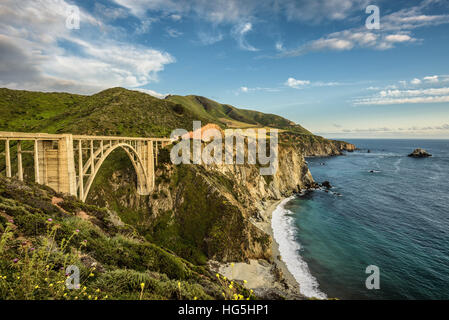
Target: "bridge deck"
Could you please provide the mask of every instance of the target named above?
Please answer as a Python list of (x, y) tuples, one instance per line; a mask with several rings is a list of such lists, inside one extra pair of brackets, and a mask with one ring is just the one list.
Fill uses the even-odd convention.
[(9, 139), (16, 140), (57, 140), (62, 138), (68, 135), (71, 135), (74, 140), (112, 140), (117, 141), (117, 140), (140, 141), (158, 141), (169, 142), (172, 140), (168, 138), (154, 138), (132, 137), (110, 136), (97, 136), (83, 135), (60, 134), (36, 133), (12, 132), (4, 132), (0, 131), (0, 140), (5, 140)]

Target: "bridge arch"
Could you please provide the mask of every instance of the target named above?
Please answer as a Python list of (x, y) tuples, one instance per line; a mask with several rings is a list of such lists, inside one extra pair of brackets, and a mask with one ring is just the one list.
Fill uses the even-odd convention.
[[(94, 180), (104, 162), (111, 153), (118, 149), (124, 150), (128, 156), (135, 170), (137, 177), (137, 192), (141, 195), (147, 195), (151, 190), (153, 186), (152, 186), (150, 177), (153, 173), (148, 172), (148, 168), (146, 168), (145, 163), (141, 156), (134, 146), (128, 143), (122, 142), (103, 148), (99, 148), (93, 155), (93, 160), (91, 156), (83, 167), (84, 175), (91, 169), (89, 177), (84, 186), (84, 190), (81, 201), (85, 202), (86, 200)], [(78, 185), (85, 182), (79, 179)], [(94, 163), (94, 168), (92, 171), (92, 163)]]

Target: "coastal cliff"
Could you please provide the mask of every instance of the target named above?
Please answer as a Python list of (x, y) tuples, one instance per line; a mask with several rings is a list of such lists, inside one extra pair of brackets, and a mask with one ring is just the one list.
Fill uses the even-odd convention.
[(173, 166), (168, 159), (168, 149), (161, 153), (161, 161), (156, 171), (156, 189), (149, 197), (142, 197), (133, 192), (134, 184), (129, 182), (135, 179), (133, 172), (117, 170), (113, 172), (104, 172), (104, 176), (111, 176), (111, 181), (108, 188), (101, 187), (99, 183), (94, 187), (88, 202), (117, 209), (124, 221), (135, 221), (141, 231), (154, 241), (173, 250), (182, 256), (198, 263), (213, 259), (221, 261), (242, 261), (254, 258), (270, 258), (271, 238), (251, 223), (258, 220), (271, 201), (283, 198), (306, 189), (314, 182), (302, 154), (290, 146), (279, 146), (279, 168), (274, 176), (261, 176), (257, 165), (187, 165)]
[[(173, 166), (169, 160), (168, 150), (162, 150), (160, 158), (160, 163), (156, 171), (156, 189), (149, 197), (141, 197), (133, 190), (135, 177), (133, 172), (125, 167), (127, 159), (114, 159), (114, 163), (124, 163), (123, 167), (103, 171), (92, 191), (87, 202), (116, 209), (125, 221), (135, 222), (138, 227), (149, 239), (176, 252), (180, 255), (197, 263), (204, 263), (210, 259), (222, 261), (246, 261), (250, 259), (269, 259), (272, 238), (257, 227), (257, 222), (264, 218), (262, 214), (272, 202), (305, 190), (314, 185), (314, 181), (305, 161), (305, 156), (339, 155), (346, 148), (352, 150), (354, 146), (324, 139), (319, 139), (310, 145), (306, 142), (284, 143), (282, 138), (279, 148), (279, 167), (274, 176), (261, 176), (257, 165), (187, 165)], [(111, 181), (105, 184), (103, 179)]]
[(311, 144), (307, 142), (287, 142), (282, 135), (279, 147), (279, 167), (274, 176), (261, 176), (257, 165), (172, 165), (169, 159), (169, 148), (161, 151), (159, 158), (160, 162), (156, 170), (156, 188), (150, 196), (144, 197), (137, 195), (135, 188), (135, 174), (127, 165), (127, 159), (114, 159), (114, 163), (123, 163), (123, 168), (108, 166), (109, 170), (103, 170), (87, 202), (115, 209), (123, 220), (136, 226), (137, 230), (148, 240), (171, 250), (180, 256), (196, 264), (207, 264), (219, 273), (227, 273), (222, 267), (232, 262), (242, 262), (249, 266), (256, 266), (260, 272), (266, 272), (265, 277), (271, 282), (268, 289), (264, 282), (257, 292), (262, 296), (271, 296), (275, 287), (278, 297), (300, 298), (296, 282), (289, 274), (277, 253), (271, 233), (271, 215), (268, 209), (276, 202), (314, 186), (315, 183), (305, 160), (305, 156), (325, 156), (340, 155), (345, 150), (354, 150), (354, 145), (319, 138)]

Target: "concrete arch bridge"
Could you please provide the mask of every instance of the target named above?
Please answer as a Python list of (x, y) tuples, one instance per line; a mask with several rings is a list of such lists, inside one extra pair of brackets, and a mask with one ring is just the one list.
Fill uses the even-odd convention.
[[(13, 169), (11, 165), (12, 143), (17, 159), (17, 169), (14, 175), (23, 182), (23, 169), (22, 154), (27, 153), (32, 153), (34, 161), (34, 176), (37, 183), (46, 185), (58, 192), (66, 193), (76, 196), (85, 202), (93, 182), (102, 164), (113, 151), (120, 148), (126, 152), (135, 170), (137, 177), (137, 192), (141, 195), (148, 195), (154, 188), (154, 169), (157, 164), (158, 150), (171, 143), (169, 138), (147, 138), (104, 136), (95, 136), (64, 134), (31, 133), (9, 132), (0, 132), (0, 139), (6, 144), (4, 153), (7, 177), (12, 177)], [(34, 150), (24, 150), (22, 141), (32, 141)]]

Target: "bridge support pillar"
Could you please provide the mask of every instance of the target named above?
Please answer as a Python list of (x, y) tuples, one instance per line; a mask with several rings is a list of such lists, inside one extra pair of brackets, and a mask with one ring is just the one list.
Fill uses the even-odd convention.
[(73, 143), (72, 135), (67, 134), (58, 140), (41, 140), (37, 141), (37, 145), (39, 168), (38, 166), (40, 183), (44, 184), (52, 188), (58, 192), (65, 193), (76, 196), (76, 176), (74, 160)]
[(146, 146), (147, 146), (145, 163), (146, 163), (147, 179), (148, 179), (147, 184), (149, 191), (148, 189), (149, 192), (153, 191), (155, 184), (155, 179), (154, 164), (155, 158), (154, 160), (153, 145), (153, 141), (148, 141)]
[(11, 141), (7, 140), (5, 142), (5, 152), (6, 170), (6, 176), (9, 178), (11, 178), (12, 174), (11, 170), (11, 166), (10, 149), (10, 142)]

